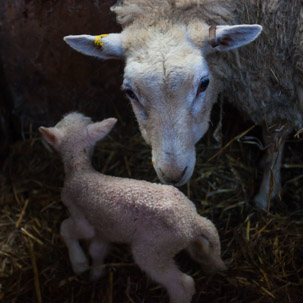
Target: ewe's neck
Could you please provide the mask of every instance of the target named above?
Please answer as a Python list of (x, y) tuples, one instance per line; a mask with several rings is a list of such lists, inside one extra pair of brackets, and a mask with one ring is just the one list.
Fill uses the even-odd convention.
[(71, 175), (69, 174), (85, 171), (94, 169), (93, 168), (91, 162), (91, 157), (90, 157), (88, 149), (84, 149), (80, 151), (70, 151), (63, 153), (62, 157), (63, 159), (64, 166), (64, 170), (66, 175)]

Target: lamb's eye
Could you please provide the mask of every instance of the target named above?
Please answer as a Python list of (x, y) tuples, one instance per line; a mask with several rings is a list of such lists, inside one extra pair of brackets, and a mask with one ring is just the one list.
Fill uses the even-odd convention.
[(206, 91), (207, 88), (209, 84), (209, 78), (203, 78), (200, 83), (200, 84), (199, 88), (198, 93)]
[(131, 89), (127, 89), (126, 91), (125, 89), (125, 93), (132, 99), (137, 99), (137, 98), (135, 94)]

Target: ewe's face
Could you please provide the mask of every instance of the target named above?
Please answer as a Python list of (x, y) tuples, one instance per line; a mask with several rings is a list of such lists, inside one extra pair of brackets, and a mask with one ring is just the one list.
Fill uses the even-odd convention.
[(148, 51), (136, 51), (133, 56), (128, 56), (125, 69), (123, 87), (130, 100), (139, 124), (142, 135), (146, 141), (152, 148), (152, 159), (154, 167), (161, 182), (181, 185), (187, 182), (192, 175), (195, 163), (195, 143), (204, 135), (208, 128), (210, 112), (212, 103), (212, 80), (207, 64), (200, 51), (185, 40), (175, 41), (176, 45), (169, 45), (170, 41), (163, 39), (160, 46), (156, 40), (153, 45), (149, 45)]
[(174, 24), (165, 21), (158, 21), (154, 27), (149, 24), (141, 27), (137, 25), (126, 27), (121, 34), (114, 34), (97, 36), (85, 35), (68, 36), (64, 38), (71, 47), (84, 54), (104, 59), (115, 58), (121, 58), (126, 59), (126, 63), (123, 87), (130, 99), (143, 136), (152, 149), (153, 164), (161, 181), (177, 185), (181, 185), (187, 182), (192, 174), (195, 162), (195, 143), (207, 132), (211, 108), (217, 96), (218, 86), (214, 78), (210, 73), (202, 52), (209, 53), (227, 51), (246, 45), (258, 37), (262, 29), (260, 25), (237, 25), (233, 26), (225, 25), (214, 27), (210, 27), (202, 22), (195, 21), (187, 26)]

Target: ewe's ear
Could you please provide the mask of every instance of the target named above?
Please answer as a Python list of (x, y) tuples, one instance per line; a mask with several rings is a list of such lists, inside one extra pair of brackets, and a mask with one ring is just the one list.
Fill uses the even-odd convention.
[(256, 24), (254, 25), (242, 25), (228, 26), (226, 25), (222, 26), (210, 27), (209, 31), (210, 35), (210, 43), (212, 47), (216, 50), (221, 51), (226, 51), (241, 47), (253, 41), (258, 37), (262, 30), (262, 26)]
[(87, 139), (91, 144), (95, 144), (98, 141), (105, 137), (111, 130), (116, 123), (117, 121), (118, 120), (114, 118), (110, 118), (105, 120), (104, 120), (101, 122), (94, 123), (87, 126)]
[(122, 57), (124, 53), (122, 46), (121, 39), (121, 34), (107, 34), (105, 35), (94, 36), (88, 35), (72, 35), (64, 37), (64, 41), (68, 44), (74, 49), (86, 55), (97, 57), (104, 59), (115, 58)]
[(38, 130), (43, 136), (46, 141), (53, 146), (58, 144), (60, 141), (62, 136), (61, 132), (57, 129), (53, 127), (49, 128), (44, 127), (40, 126)]

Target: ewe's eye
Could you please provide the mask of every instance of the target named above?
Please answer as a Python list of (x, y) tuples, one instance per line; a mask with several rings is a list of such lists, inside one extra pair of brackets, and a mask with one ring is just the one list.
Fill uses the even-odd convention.
[(137, 99), (137, 98), (134, 92), (130, 89), (126, 89), (125, 92), (131, 99)]
[(199, 87), (198, 92), (199, 93), (206, 91), (207, 88), (209, 84), (209, 78), (203, 78), (200, 83)]

